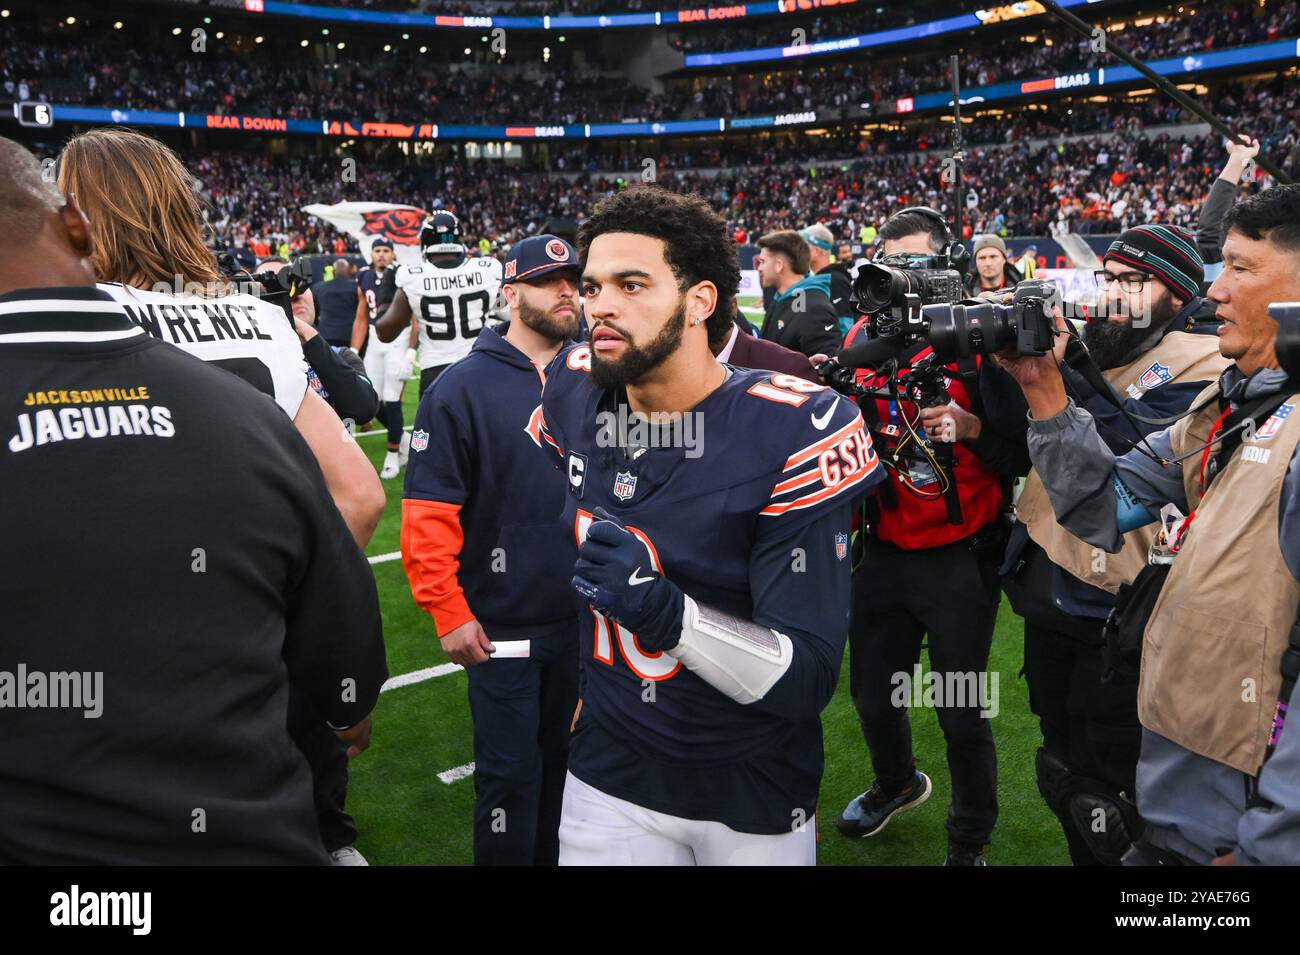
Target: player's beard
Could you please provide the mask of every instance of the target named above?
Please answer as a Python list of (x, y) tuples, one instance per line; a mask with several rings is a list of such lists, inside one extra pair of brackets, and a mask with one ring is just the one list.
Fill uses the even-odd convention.
[(1095, 363), (1103, 370), (1120, 367), (1133, 361), (1157, 342), (1175, 314), (1174, 300), (1166, 294), (1153, 304), (1149, 324), (1136, 325), (1132, 317), (1119, 321), (1106, 320), (1087, 323), (1083, 329), (1082, 339)]
[(601, 388), (623, 387), (630, 383), (634, 384), (661, 364), (679, 348), (683, 337), (686, 313), (684, 297), (671, 318), (651, 342), (644, 346), (639, 346), (630, 338), (624, 337), (623, 356), (616, 361), (604, 358), (599, 350), (592, 348), (591, 374), (594, 381)]
[(567, 319), (552, 314), (548, 311), (537, 308), (521, 298), (519, 304), (519, 317), (523, 324), (533, 331), (553, 341), (562, 342), (576, 338), (579, 325), (576, 301), (568, 303), (574, 310)]

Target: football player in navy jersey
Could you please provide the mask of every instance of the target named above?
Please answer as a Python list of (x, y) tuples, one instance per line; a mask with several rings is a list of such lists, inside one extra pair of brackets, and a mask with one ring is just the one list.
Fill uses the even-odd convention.
[(823, 764), (820, 714), (834, 690), (848, 632), (850, 585), (848, 546), (852, 503), (884, 477), (856, 406), (821, 386), (790, 375), (734, 368), (717, 362), (708, 345), (710, 325), (729, 323), (739, 278), (736, 252), (723, 222), (701, 198), (639, 186), (610, 198), (586, 221), (578, 237), (585, 261), (581, 289), (592, 340), (563, 354), (549, 373), (534, 431), (539, 444), (568, 477), (563, 519), (580, 546), (572, 585), (581, 598), (579, 651), (583, 697), (571, 744), (560, 830), (560, 864), (813, 864), (815, 860), (815, 812)]
[(417, 360), (418, 324), (413, 315), (407, 337), (384, 343), (378, 336), (375, 323), (391, 303), (397, 291), (395, 280), (395, 255), (392, 240), (382, 236), (371, 244), (372, 265), (361, 270), (358, 276), (358, 296), (357, 319), (352, 338), (352, 349), (364, 357), (366, 371), (382, 401), (377, 417), (386, 427), (388, 438), (387, 451), (380, 473), (381, 480), (394, 479), (406, 464), (409, 454), (409, 434), (405, 433), (401, 400), (403, 391)]

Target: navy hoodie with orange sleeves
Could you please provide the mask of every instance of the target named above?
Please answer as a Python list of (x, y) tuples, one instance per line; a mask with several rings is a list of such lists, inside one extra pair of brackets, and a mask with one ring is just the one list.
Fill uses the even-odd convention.
[(552, 631), (576, 628), (578, 602), (571, 588), (577, 543), (558, 519), (564, 505), (565, 477), (562, 471), (547, 467), (535, 444), (533, 418), (539, 411), (546, 370), (536, 365), (492, 327), (483, 328), (468, 356), (449, 367), (423, 396), (413, 428), (402, 510), (401, 551), (415, 601), (433, 616), (440, 636), (476, 618), (490, 639), (532, 639)]

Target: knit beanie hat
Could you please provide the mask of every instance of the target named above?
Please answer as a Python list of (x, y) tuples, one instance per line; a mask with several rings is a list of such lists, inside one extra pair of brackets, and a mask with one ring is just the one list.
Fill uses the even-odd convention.
[(1193, 238), (1186, 230), (1170, 225), (1141, 225), (1125, 231), (1112, 243), (1103, 257), (1103, 262), (1115, 259), (1140, 271), (1152, 274), (1159, 279), (1177, 295), (1186, 300), (1195, 298), (1204, 279), (1204, 263)]

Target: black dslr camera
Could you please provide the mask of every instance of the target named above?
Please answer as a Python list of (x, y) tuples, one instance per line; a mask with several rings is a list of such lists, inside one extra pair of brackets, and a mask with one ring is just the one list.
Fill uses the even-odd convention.
[(936, 353), (948, 361), (980, 354), (989, 355), (1013, 346), (1019, 355), (1042, 355), (1052, 350), (1056, 332), (1052, 308), (1060, 299), (1059, 290), (1052, 281), (1030, 280), (1016, 284), (1012, 303), (981, 302), (929, 305), (921, 309), (919, 335), (927, 339)]
[(302, 256), (278, 272), (267, 270), (252, 274), (243, 269), (231, 253), (223, 252), (218, 255), (218, 266), (236, 285), (239, 291), (249, 293), (280, 307), (293, 322), (292, 303), (313, 285), (311, 262)]
[(1300, 384), (1300, 302), (1271, 303), (1268, 308), (1269, 317), (1278, 323), (1279, 327), (1275, 339), (1275, 353), (1281, 369), (1285, 371), (1292, 384)]

